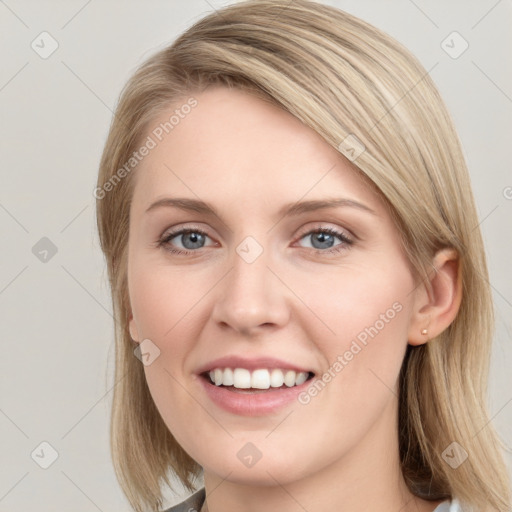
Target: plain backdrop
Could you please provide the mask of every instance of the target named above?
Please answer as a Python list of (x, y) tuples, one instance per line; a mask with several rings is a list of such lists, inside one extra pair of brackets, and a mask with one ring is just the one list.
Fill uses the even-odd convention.
[[(181, 32), (204, 15), (229, 3), (211, 0), (153, 0), (149, 1), (79, 0), (56, 1), (2, 0), (0, 4), (0, 67), (1, 154), (0, 222), (1, 236), (0, 269), (0, 320), (2, 341), (0, 411), (1, 446), (0, 491), (0, 512), (72, 510), (76, 512), (122, 512), (130, 509), (117, 484), (110, 459), (108, 431), (113, 382), (113, 323), (105, 268), (96, 233), (93, 196), (99, 159), (120, 90), (132, 72), (144, 59), (176, 38)], [(490, 385), (489, 404), (493, 423), (508, 446), (512, 446), (512, 320), (512, 187), (511, 157), (512, 125), (512, 4), (510, 0), (392, 0), (331, 0), (326, 2), (356, 15), (393, 35), (419, 58), (441, 91), (458, 129), (468, 162), (486, 246), (497, 319)], [(182, 490), (178, 495), (168, 492), (168, 506), (180, 501), (188, 494)], [(512, 464), (510, 452), (506, 456), (509, 468)]]

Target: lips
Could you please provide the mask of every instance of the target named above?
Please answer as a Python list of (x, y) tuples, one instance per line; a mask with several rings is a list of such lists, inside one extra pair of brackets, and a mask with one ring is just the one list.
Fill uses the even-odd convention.
[(262, 416), (272, 414), (276, 414), (294, 405), (297, 406), (299, 395), (304, 392), (311, 383), (313, 379), (309, 379), (300, 384), (289, 387), (285, 385), (280, 387), (265, 389), (238, 389), (233, 386), (226, 387), (222, 386), (218, 386), (211, 382), (210, 378), (202, 374), (196, 379), (199, 386), (214, 405), (226, 412), (239, 416)]
[(232, 414), (246, 416), (258, 416), (275, 413), (297, 403), (297, 396), (310, 385), (316, 372), (303, 365), (277, 358), (264, 356), (250, 358), (236, 355), (232, 355), (216, 359), (202, 365), (195, 372), (198, 377), (197, 382), (205, 393), (215, 405)]

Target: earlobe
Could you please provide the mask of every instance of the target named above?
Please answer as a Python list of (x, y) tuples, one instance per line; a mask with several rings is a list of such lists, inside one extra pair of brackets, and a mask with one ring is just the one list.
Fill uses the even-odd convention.
[(135, 321), (133, 317), (133, 314), (130, 314), (129, 321), (129, 329), (130, 335), (133, 341), (137, 342), (141, 341), (139, 339), (138, 330), (136, 326)]
[(437, 252), (433, 260), (434, 269), (430, 275), (430, 281), (421, 285), (417, 290), (413, 316), (410, 324), (408, 340), (410, 345), (421, 345), (442, 333), (454, 320), (459, 310), (462, 298), (462, 287), (460, 262), (457, 252), (453, 249), (446, 248)]

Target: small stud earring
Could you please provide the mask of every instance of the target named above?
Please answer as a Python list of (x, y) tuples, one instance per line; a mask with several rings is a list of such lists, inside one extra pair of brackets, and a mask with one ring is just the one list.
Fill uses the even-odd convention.
[(427, 329), (423, 329), (421, 332), (422, 335), (426, 335), (428, 334), (428, 330)]

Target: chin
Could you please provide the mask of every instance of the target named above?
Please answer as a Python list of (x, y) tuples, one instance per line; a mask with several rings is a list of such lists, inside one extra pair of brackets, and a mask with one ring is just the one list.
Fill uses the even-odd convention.
[[(309, 472), (300, 460), (302, 457), (292, 460), (277, 461), (272, 459), (270, 455), (267, 458), (263, 457), (251, 467), (247, 467), (234, 456), (235, 460), (229, 462), (225, 460), (221, 463), (205, 464), (201, 464), (205, 472), (215, 474), (228, 481), (234, 483), (241, 485), (256, 486), (274, 486), (278, 483), (284, 485), (306, 477)], [(296, 471), (291, 471), (292, 466), (296, 468)]]

